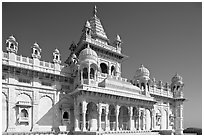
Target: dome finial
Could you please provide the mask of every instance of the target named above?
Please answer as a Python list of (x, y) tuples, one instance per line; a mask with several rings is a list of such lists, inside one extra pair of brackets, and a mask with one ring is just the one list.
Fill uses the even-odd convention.
[(91, 28), (90, 24), (91, 23), (87, 20), (85, 24), (85, 27), (90, 28)]
[(97, 8), (95, 4), (93, 13), (96, 18), (97, 11)]
[(116, 40), (120, 42), (121, 42), (120, 34), (119, 36), (118, 33), (116, 36)]

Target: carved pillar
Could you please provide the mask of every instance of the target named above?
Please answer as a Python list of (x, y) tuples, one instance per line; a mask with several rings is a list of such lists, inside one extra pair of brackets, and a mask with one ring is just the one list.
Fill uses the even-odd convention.
[(175, 112), (176, 115), (175, 120), (175, 134), (178, 135), (182, 135), (183, 133), (183, 102), (180, 100), (177, 101), (175, 107), (176, 105)]
[(38, 112), (39, 98), (39, 91), (38, 90), (34, 90), (34, 94), (33, 107), (33, 111), (32, 109), (33, 113), (33, 126), (32, 131), (38, 131), (38, 129), (39, 131), (37, 122), (38, 120)]
[(154, 128), (154, 109), (151, 109), (151, 126), (150, 130), (153, 130)]
[(17, 110), (15, 108), (15, 102), (16, 104), (15, 99), (16, 98), (15, 89), (13, 87), (9, 87), (9, 93), (13, 93), (11, 94), (9, 94), (8, 103), (8, 127), (7, 132), (15, 132), (16, 128), (15, 130), (16, 127), (15, 124), (17, 121), (16, 117), (15, 115)]
[(146, 109), (144, 109), (143, 112), (143, 130), (146, 130)]
[(110, 130), (110, 126), (108, 120), (109, 107), (108, 103), (105, 110), (105, 131), (106, 131)]
[(119, 112), (120, 106), (118, 105), (116, 105), (116, 110), (115, 108), (116, 114), (116, 129), (114, 130), (118, 131), (119, 129), (119, 120), (118, 122)]
[(83, 70), (80, 71), (80, 78), (81, 76), (80, 80), (81, 78), (81, 84), (83, 84)]
[(88, 102), (84, 101), (82, 103), (82, 118), (83, 116), (82, 125), (82, 131), (86, 131), (86, 113), (87, 107), (87, 103)]
[(99, 103), (98, 106), (98, 131), (102, 131), (101, 124), (101, 118), (102, 110), (101, 103)]
[(90, 84), (90, 61), (88, 64), (88, 84)]
[(111, 75), (111, 66), (109, 61), (108, 70), (108, 74)]
[(73, 101), (75, 101), (74, 105), (74, 109), (75, 123), (74, 130), (76, 131), (80, 131), (79, 126), (79, 106), (77, 102), (76, 97), (75, 100)]
[(139, 114), (138, 119), (138, 130), (141, 130), (141, 111), (139, 107), (138, 109), (139, 113), (137, 114)]
[(131, 105), (128, 109), (129, 113), (129, 130), (133, 130), (132, 115), (133, 117), (133, 107)]

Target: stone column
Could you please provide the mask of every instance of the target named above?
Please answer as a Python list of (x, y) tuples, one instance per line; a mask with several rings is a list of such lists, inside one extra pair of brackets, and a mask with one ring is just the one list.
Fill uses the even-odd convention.
[(151, 109), (151, 126), (150, 130), (153, 130), (154, 128), (154, 111), (155, 110)]
[(99, 103), (98, 106), (98, 131), (102, 131), (101, 124), (101, 118), (102, 110), (101, 103)]
[(88, 84), (90, 84), (90, 61), (88, 64)]
[(141, 130), (141, 111), (139, 107), (138, 109), (139, 113), (138, 122), (138, 130)]
[(176, 110), (175, 115), (176, 113), (175, 122), (175, 134), (178, 135), (182, 135), (183, 133), (183, 102), (180, 100), (179, 99), (176, 103), (176, 105), (175, 112)]
[(84, 101), (82, 103), (82, 118), (83, 116), (82, 125), (82, 131), (86, 131), (87, 130), (86, 127), (86, 113), (87, 107), (87, 103), (88, 102)]
[(119, 120), (118, 122), (119, 112), (120, 106), (118, 105), (117, 104), (115, 109), (116, 113), (116, 129), (114, 130), (118, 131), (119, 129)]
[(80, 131), (79, 126), (79, 106), (77, 102), (76, 97), (75, 99), (74, 102), (75, 100), (74, 105), (74, 111), (75, 121), (74, 130), (76, 131)]
[(15, 108), (15, 100), (16, 96), (15, 89), (13, 87), (9, 87), (9, 93), (11, 93), (7, 95), (9, 95), (8, 102), (8, 127), (7, 132), (15, 132), (16, 129), (14, 128), (16, 128), (15, 124), (17, 121), (15, 120), (17, 120), (15, 115), (17, 110)]
[(143, 121), (142, 119), (143, 123), (143, 130), (146, 130), (146, 109), (144, 109), (143, 112)]
[(133, 107), (131, 105), (128, 110), (129, 112), (129, 130), (133, 130), (132, 115), (133, 117)]
[(37, 125), (38, 117), (38, 112), (39, 98), (39, 91), (38, 90), (34, 90), (34, 94), (33, 107), (33, 126), (32, 131), (38, 131), (38, 123)]
[(106, 131), (110, 130), (110, 126), (108, 120), (109, 107), (107, 103), (107, 105), (105, 111), (105, 131)]
[(80, 71), (80, 76), (81, 78), (80, 77), (81, 83), (82, 85), (83, 83), (83, 70)]

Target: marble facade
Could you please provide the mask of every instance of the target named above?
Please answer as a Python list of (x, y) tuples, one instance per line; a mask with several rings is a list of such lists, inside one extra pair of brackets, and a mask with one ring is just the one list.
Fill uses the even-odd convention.
[(85, 24), (82, 30), (81, 38), (77, 44), (73, 43), (70, 46), (70, 54), (64, 64), (61, 63), (60, 53), (58, 49), (53, 50), (53, 62), (46, 62), (41, 60), (41, 49), (39, 43), (33, 43), (31, 57), (24, 57), (17, 54), (19, 48), (17, 41), (14, 36), (10, 36), (6, 41), (7, 51), (2, 52), (2, 133), (17, 132), (35, 132), (70, 131), (75, 132), (79, 131), (84, 132), (125, 131), (142, 131), (165, 130), (172, 130), (177, 134), (183, 134), (183, 103), (185, 99), (183, 95), (183, 85), (182, 77), (177, 74), (172, 77), (170, 84), (150, 78), (150, 71), (142, 65), (137, 69), (134, 78), (130, 80), (121, 77), (121, 63), (127, 56), (122, 53), (122, 40), (118, 34), (115, 40), (111, 44), (106, 34), (99, 18), (95, 6), (93, 16)]

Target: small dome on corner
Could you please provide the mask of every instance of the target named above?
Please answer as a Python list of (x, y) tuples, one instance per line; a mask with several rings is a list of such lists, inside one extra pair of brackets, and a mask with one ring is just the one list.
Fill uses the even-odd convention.
[(182, 82), (182, 78), (183, 79), (180, 75), (177, 74), (179, 73), (176, 73), (175, 76), (172, 77), (171, 82), (173, 83), (178, 82)]
[(8, 37), (10, 38), (8, 39), (15, 41), (16, 41), (15, 37), (12, 35)]
[(57, 48), (53, 51), (56, 53), (59, 53), (59, 50)]
[(136, 77), (143, 77), (144, 76), (149, 77), (150, 73), (148, 69), (146, 68), (141, 64), (140, 68), (137, 70), (136, 71)]

